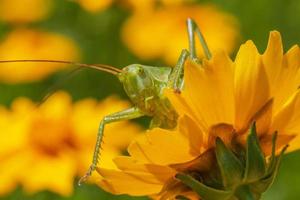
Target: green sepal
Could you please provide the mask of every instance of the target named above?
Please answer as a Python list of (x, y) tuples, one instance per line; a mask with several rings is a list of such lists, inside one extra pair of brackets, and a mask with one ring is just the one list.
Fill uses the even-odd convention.
[(256, 126), (254, 122), (250, 129), (250, 132), (247, 138), (246, 157), (246, 167), (245, 171), (244, 180), (246, 182), (250, 182), (258, 180), (265, 174), (266, 169), (265, 158), (260, 146), (257, 136), (256, 131)]
[(182, 195), (179, 195), (174, 198), (177, 200), (190, 200), (190, 199)]
[(226, 146), (220, 138), (216, 138), (215, 152), (216, 158), (215, 160), (216, 164), (212, 169), (217, 169), (217, 176), (212, 176), (218, 180), (216, 183), (223, 183), (221, 184), (214, 184), (213, 181), (209, 182), (200, 175), (200, 180), (206, 180), (201, 182), (190, 174), (179, 173), (175, 177), (185, 185), (189, 187), (195, 192), (204, 200), (259, 200), (261, 196), (272, 184), (278, 172), (281, 160), (285, 151), (288, 146), (285, 146), (281, 151), (280, 155), (276, 157), (276, 145), (277, 133), (274, 133), (272, 140), (272, 152), (268, 163), (266, 164), (265, 158), (260, 146), (256, 132), (256, 127), (254, 123), (247, 138), (247, 143), (245, 151), (242, 151), (240, 156), (237, 156), (238, 152), (236, 149), (233, 150)]
[(216, 145), (215, 149), (217, 161), (221, 172), (223, 184), (225, 188), (233, 188), (240, 183), (243, 177), (243, 167), (241, 163), (231, 150), (226, 147), (226, 146), (220, 138), (216, 138)]
[(176, 178), (183, 182), (184, 184), (188, 186), (192, 189), (204, 200), (227, 200), (231, 198), (233, 193), (232, 191), (227, 191), (215, 189), (205, 185), (192, 177), (192, 176), (186, 174), (180, 173), (179, 172), (176, 176)]
[(253, 193), (248, 185), (243, 185), (239, 187), (238, 187), (235, 192), (235, 197), (239, 200), (256, 200), (260, 199), (260, 195), (256, 195)]
[[(276, 142), (278, 134), (279, 133), (275, 132), (272, 137), (272, 150), (271, 154), (267, 168), (266, 172), (262, 179), (251, 184), (251, 188), (257, 193), (261, 193), (267, 190), (273, 182), (276, 176), (280, 161), (276, 155)], [(281, 153), (279, 157), (281, 160)]]
[(263, 178), (262, 178), (258, 181), (251, 184), (251, 189), (257, 193), (262, 193), (266, 191), (273, 183), (278, 173), (278, 172), (281, 162), (283, 155), (286, 150), (288, 146), (287, 144), (281, 151), (280, 155), (276, 157), (274, 152), (274, 159), (273, 157), (274, 162), (269, 164), (273, 166), (270, 168), (269, 169)]
[(279, 133), (275, 132), (272, 137), (272, 151), (269, 163), (267, 170), (266, 174), (267, 172), (267, 174), (271, 172), (276, 165), (276, 159), (277, 161), (276, 154), (276, 143), (278, 134)]

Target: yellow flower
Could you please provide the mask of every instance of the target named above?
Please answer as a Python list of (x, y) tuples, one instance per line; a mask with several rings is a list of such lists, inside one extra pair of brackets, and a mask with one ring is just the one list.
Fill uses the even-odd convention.
[[(122, 37), (124, 42), (132, 52), (142, 59), (153, 59), (162, 58), (169, 64), (175, 64), (182, 49), (187, 48), (186, 44), (188, 44), (186, 26), (186, 19), (190, 17), (194, 19), (197, 23), (206, 37), (208, 45), (213, 52), (220, 50), (224, 50), (229, 53), (233, 51), (238, 37), (238, 30), (236, 20), (230, 15), (221, 11), (212, 5), (194, 5), (192, 6), (186, 5), (180, 6), (166, 6), (161, 8), (135, 13), (125, 22), (122, 33)], [(197, 42), (198, 49), (201, 50), (200, 43)], [(203, 57), (203, 52), (199, 51), (199, 56)]]
[(162, 5), (178, 5), (187, 2), (195, 1), (193, 0), (144, 0), (140, 1), (132, 0), (77, 0), (77, 1), (81, 6), (83, 8), (88, 11), (93, 13), (100, 12), (108, 8), (114, 3), (118, 4), (127, 8), (129, 8), (135, 11), (146, 11), (149, 9), (151, 9), (157, 5), (158, 3)]
[(49, 14), (51, 10), (52, 4), (52, 0), (1, 0), (0, 3), (0, 20), (5, 22), (14, 23), (26, 23), (39, 21), (45, 19)]
[[(0, 44), (0, 60), (19, 59), (42, 59), (65, 60), (76, 60), (79, 56), (79, 50), (74, 41), (60, 34), (28, 29), (17, 29), (8, 34), (4, 40)], [(60, 69), (64, 69), (64, 65), (49, 63), (15, 63), (11, 64), (1, 64), (0, 71), (0, 80), (7, 83), (16, 83), (36, 81), (40, 80)]]
[(77, 0), (80, 5), (86, 10), (90, 12), (97, 12), (102, 11), (109, 7), (114, 1), (112, 0)]
[[(98, 102), (92, 99), (85, 99), (72, 104), (70, 97), (66, 93), (60, 92), (54, 95), (38, 108), (28, 98), (21, 98), (14, 101), (12, 105), (11, 110), (1, 107), (0, 112), (0, 125), (1, 131), (0, 136), (5, 139), (0, 141), (0, 159), (1, 163), (0, 168), (0, 194), (8, 193), (14, 189), (20, 183), (26, 192), (31, 193), (37, 192), (43, 190), (49, 190), (64, 195), (71, 195), (73, 188), (74, 177), (83, 175), (91, 163), (99, 121), (106, 115), (129, 107), (128, 103), (115, 97), (110, 97), (102, 102)], [(105, 131), (105, 135), (103, 149), (103, 156), (99, 162), (111, 167), (114, 166), (107, 155), (120, 155), (124, 150), (131, 139), (140, 131), (139, 127), (128, 122), (121, 122), (108, 125)]]
[(106, 190), (114, 194), (147, 195), (164, 199), (173, 199), (178, 195), (183, 195), (195, 199), (199, 199), (192, 191), (174, 177), (178, 172), (188, 172), (201, 180), (201, 173), (208, 174), (214, 165), (216, 154), (212, 151), (215, 147), (217, 137), (221, 139), (227, 146), (236, 145), (245, 147), (245, 138), (252, 123), (256, 121), (257, 133), (261, 147), (266, 155), (270, 155), (272, 134), (277, 130), (278, 136), (276, 147), (277, 151), (289, 143), (289, 152), (300, 148), (300, 92), (299, 88), (300, 82), (300, 50), (298, 46), (294, 46), (284, 55), (280, 34), (274, 30), (270, 35), (268, 46), (264, 54), (260, 55), (252, 41), (248, 41), (241, 46), (236, 57), (233, 62), (224, 52), (214, 54), (211, 60), (203, 60), (203, 64), (196, 64), (189, 60), (185, 67), (185, 86), (181, 94), (174, 93), (172, 89), (167, 89), (165, 93), (180, 115), (177, 130), (153, 129), (140, 136), (131, 143), (128, 149), (130, 156), (118, 156), (113, 159), (118, 169), (100, 165), (98, 169), (99, 177), (98, 184)]
[(125, 0), (125, 4), (133, 9), (134, 12), (146, 12), (153, 9), (157, 6), (173, 6), (178, 5), (185, 4), (196, 1), (194, 0), (145, 0), (141, 1), (131, 0)]

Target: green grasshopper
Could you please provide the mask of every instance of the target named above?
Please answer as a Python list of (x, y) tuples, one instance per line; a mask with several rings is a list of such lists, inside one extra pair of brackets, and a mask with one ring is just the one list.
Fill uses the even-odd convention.
[(189, 50), (183, 49), (174, 68), (168, 67), (161, 67), (147, 66), (139, 64), (132, 64), (121, 69), (116, 68), (106, 65), (91, 65), (66, 61), (46, 60), (12, 60), (0, 61), (0, 63), (17, 62), (52, 62), (76, 65), (82, 67), (92, 68), (112, 74), (118, 77), (119, 81), (123, 84), (124, 89), (134, 106), (125, 110), (105, 116), (101, 121), (99, 127), (92, 163), (84, 176), (79, 181), (79, 185), (90, 177), (97, 167), (100, 157), (100, 152), (105, 126), (110, 123), (124, 120), (128, 120), (145, 116), (153, 117), (149, 128), (158, 127), (168, 129), (172, 129), (176, 127), (177, 123), (178, 115), (177, 113), (167, 98), (163, 94), (163, 90), (166, 88), (172, 88), (176, 92), (180, 92), (182, 89), (184, 84), (183, 77), (183, 70), (185, 62), (188, 58), (196, 62), (199, 62), (196, 52), (195, 41), (195, 32), (199, 39), (207, 59), (211, 59), (211, 54), (204, 38), (198, 26), (190, 17), (187, 21), (187, 27), (189, 46)]

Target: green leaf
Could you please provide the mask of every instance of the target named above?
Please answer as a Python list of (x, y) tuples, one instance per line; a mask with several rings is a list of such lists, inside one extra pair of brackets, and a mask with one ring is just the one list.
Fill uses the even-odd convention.
[(227, 191), (215, 189), (205, 185), (202, 183), (193, 178), (192, 176), (181, 173), (180, 173), (176, 175), (176, 178), (183, 182), (186, 185), (190, 187), (194, 191), (204, 200), (227, 200), (231, 198), (232, 196), (232, 191)]
[(265, 173), (266, 170), (265, 161), (264, 155), (260, 147), (256, 132), (256, 126), (254, 122), (249, 133), (247, 140), (246, 159), (246, 168), (244, 177), (244, 181), (246, 181), (250, 182), (259, 180)]
[(222, 180), (225, 188), (232, 188), (237, 185), (241, 183), (243, 176), (243, 167), (241, 163), (231, 150), (226, 147), (226, 146), (220, 138), (216, 138), (216, 147), (215, 152), (216, 150), (216, 156), (219, 167), (221, 171), (222, 176)]

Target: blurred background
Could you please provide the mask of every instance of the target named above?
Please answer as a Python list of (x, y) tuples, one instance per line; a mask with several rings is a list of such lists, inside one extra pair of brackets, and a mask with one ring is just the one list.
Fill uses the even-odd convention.
[[(84, 63), (102, 63), (121, 68), (134, 63), (140, 63), (155, 66), (174, 66), (182, 48), (187, 48), (185, 20), (189, 16), (196, 20), (203, 32), (212, 51), (224, 50), (234, 57), (239, 45), (249, 39), (254, 41), (261, 53), (267, 45), (269, 30), (278, 30), (282, 34), (285, 50), (300, 42), (300, 0), (250, 0), (246, 2), (241, 0), (65, 0), (0, 0), (0, 60), (13, 59), (46, 59), (78, 61)], [(76, 182), (90, 164), (98, 124), (103, 116), (121, 110), (130, 106), (120, 83), (112, 75), (88, 69), (73, 71), (74, 67), (57, 64), (35, 63), (24, 63), (20, 64), (1, 64), (0, 71), (0, 200), (17, 200), (21, 199), (50, 200), (117, 199), (121, 200), (138, 199), (148, 199), (144, 197), (113, 196), (103, 191), (97, 186), (89, 184), (78, 187)], [(263, 200), (300, 200), (300, 151), (285, 156), (278, 176), (273, 186), (264, 196)], [(147, 118), (132, 123), (126, 122), (113, 125), (108, 129), (104, 155), (114, 155), (123, 153), (131, 139), (147, 125)], [(35, 106), (51, 90), (59, 90), (40, 106)], [(104, 163), (110, 165), (112, 161), (104, 156)], [(199, 47), (199, 57), (204, 56)], [(121, 129), (122, 133), (112, 134)]]

